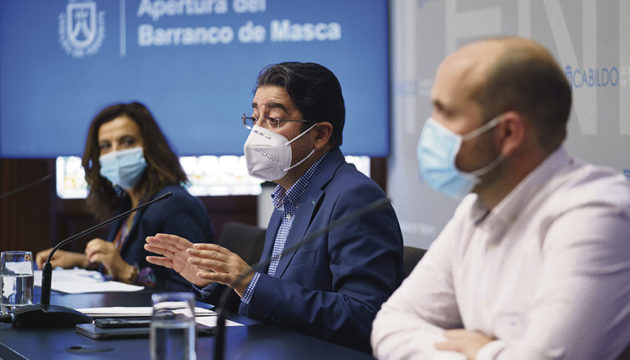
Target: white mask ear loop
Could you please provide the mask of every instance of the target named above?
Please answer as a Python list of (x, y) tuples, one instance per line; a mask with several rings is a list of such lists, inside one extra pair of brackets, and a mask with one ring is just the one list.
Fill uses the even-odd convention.
[[(301, 160), (295, 164), (285, 169), (282, 170), (284, 171), (288, 171), (298, 166), (309, 158), (315, 151), (315, 149), (311, 149), (313, 150), (305, 157)], [(319, 123), (315, 123), (310, 127), (306, 130), (297, 136), (293, 139), (287, 142), (286, 145), (288, 146), (293, 142), (301, 137), (307, 133), (314, 127)]]
[(284, 171), (288, 171), (298, 166), (309, 158), (315, 151), (315, 149), (311, 149), (313, 150), (305, 157), (301, 160), (295, 164), (283, 170)]
[[(497, 165), (505, 159), (505, 155), (499, 154), (496, 158), (486, 165), (481, 168), (476, 170), (468, 173), (478, 178), (488, 173), (494, 169)], [(463, 136), (466, 137), (465, 141), (475, 137), (489, 130), (498, 124), (501, 120), (501, 114), (485, 124), (481, 127), (475, 130), (470, 133)]]
[(298, 139), (307, 133), (314, 127), (319, 124), (317, 123), (314, 124), (306, 130), (297, 136), (293, 139), (287, 142), (285, 145), (290, 145), (290, 144)]
[(484, 124), (480, 127), (466, 134), (462, 135), (461, 134), (462, 142), (463, 142), (467, 141), (478, 136), (494, 127), (495, 126), (502, 120), (501, 115), (499, 115), (491, 120)]
[(496, 167), (499, 163), (505, 159), (505, 155), (499, 154), (496, 158), (486, 165), (481, 168), (476, 170), (469, 173), (468, 174), (472, 175), (478, 178), (479, 177), (484, 175), (488, 173)]

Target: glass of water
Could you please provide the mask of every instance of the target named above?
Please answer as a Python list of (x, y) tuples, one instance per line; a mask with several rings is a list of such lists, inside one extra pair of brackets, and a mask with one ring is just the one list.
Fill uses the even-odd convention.
[(152, 295), (153, 309), (150, 333), (150, 348), (152, 360), (182, 359), (191, 360), (196, 360), (196, 348), (195, 350), (196, 339), (194, 309), (194, 297), (192, 293), (178, 292), (172, 293), (157, 293)]
[(20, 306), (32, 304), (33, 298), (33, 286), (34, 282), (33, 261), (33, 257), (31, 251), (2, 251), (0, 255), (0, 311), (6, 312)]

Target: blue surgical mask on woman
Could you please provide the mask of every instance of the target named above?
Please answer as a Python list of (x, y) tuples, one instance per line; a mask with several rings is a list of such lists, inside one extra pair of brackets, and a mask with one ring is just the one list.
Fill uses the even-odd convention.
[(143, 147), (134, 147), (134, 148), (117, 151), (106, 154), (99, 157), (100, 169), (100, 175), (109, 180), (112, 184), (117, 185), (126, 190), (133, 188), (139, 180), (147, 166), (146, 160), (143, 155)]
[(470, 140), (493, 128), (500, 122), (501, 118), (497, 116), (480, 127), (464, 135), (460, 135), (451, 131), (431, 118), (426, 121), (420, 137), (417, 149), (417, 154), (422, 178), (434, 189), (456, 199), (460, 199), (473, 189), (475, 184), (479, 182), (479, 178), (493, 169), (505, 158), (501, 155), (488, 164), (477, 170), (467, 173), (460, 171), (456, 165), (456, 157), (463, 142)]

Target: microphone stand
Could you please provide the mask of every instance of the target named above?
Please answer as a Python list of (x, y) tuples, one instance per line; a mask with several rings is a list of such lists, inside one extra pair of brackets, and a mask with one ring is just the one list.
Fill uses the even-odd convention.
[(172, 196), (172, 192), (169, 192), (159, 197), (137, 207), (124, 212), (112, 218), (67, 238), (56, 244), (50, 252), (44, 264), (42, 271), (41, 297), (40, 304), (29, 305), (18, 307), (10, 312), (12, 321), (14, 327), (21, 328), (54, 327), (64, 327), (73, 326), (79, 323), (87, 323), (92, 321), (91, 318), (75, 310), (65, 307), (57, 305), (50, 305), (52, 272), (51, 259), (56, 250), (65, 245), (132, 213), (147, 207), (152, 204)]
[[(271, 261), (271, 256), (255, 264), (247, 271), (241, 274), (225, 288), (223, 290), (217, 304), (217, 313), (216, 332), (214, 354), (214, 360), (223, 360), (225, 351), (225, 336), (226, 328), (225, 324), (226, 320), (225, 310), (225, 306), (231, 290), (235, 287), (247, 276), (269, 265)], [(318, 237), (329, 232), (337, 227), (360, 217), (367, 213), (384, 206), (390, 203), (389, 198), (385, 197), (377, 200), (352, 212), (345, 216), (330, 223), (326, 227), (311, 233), (298, 242), (287, 248), (282, 251), (279, 257), (285, 256), (287, 254)]]
[(29, 183), (22, 186), (9, 191), (3, 194), (0, 194), (0, 200), (1, 200), (12, 195), (20, 192), (38, 184), (46, 181), (50, 179), (52, 176), (51, 174), (48, 174), (43, 177), (39, 179)]

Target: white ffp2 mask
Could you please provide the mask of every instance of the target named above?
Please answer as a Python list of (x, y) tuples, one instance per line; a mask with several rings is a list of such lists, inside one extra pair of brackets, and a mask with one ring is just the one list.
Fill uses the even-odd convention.
[(291, 169), (299, 165), (307, 159), (314, 153), (315, 148), (303, 159), (291, 166), (292, 156), (291, 143), (295, 141), (312, 129), (318, 123), (316, 123), (290, 141), (283, 136), (265, 128), (255, 125), (252, 129), (244, 145), (244, 151), (248, 172), (250, 175), (264, 180), (271, 181), (282, 179), (287, 173)]

